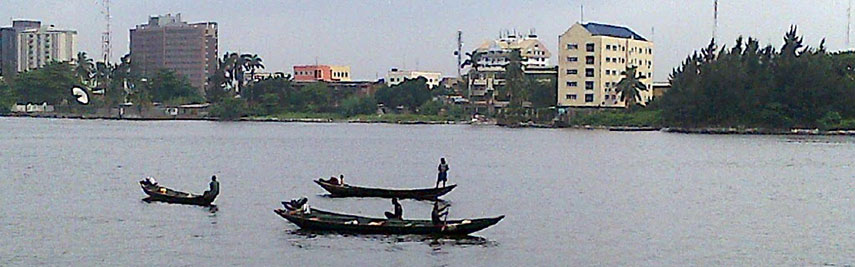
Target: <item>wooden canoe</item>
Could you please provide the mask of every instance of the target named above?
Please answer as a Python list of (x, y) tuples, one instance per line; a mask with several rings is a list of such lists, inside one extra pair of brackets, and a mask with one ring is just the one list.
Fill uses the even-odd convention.
[(428, 220), (402, 220), (375, 218), (329, 212), (312, 208), (310, 213), (306, 214), (299, 211), (290, 211), (283, 209), (276, 209), (274, 212), (289, 221), (306, 230), (339, 232), (363, 234), (418, 235), (464, 236), (481, 230), (491, 226), (503, 219), (504, 215), (498, 217), (460, 220), (449, 220), (437, 225)]
[(217, 196), (209, 196), (192, 194), (175, 190), (161, 186), (148, 184), (141, 181), (140, 185), (142, 189), (149, 197), (143, 200), (150, 201), (155, 201), (171, 203), (196, 205), (203, 206), (210, 206)]
[(433, 200), (452, 191), (457, 185), (452, 185), (436, 188), (412, 189), (395, 189), (373, 188), (357, 186), (346, 184), (345, 185), (333, 184), (326, 181), (318, 180), (313, 181), (316, 183), (327, 191), (334, 197), (372, 197), (389, 198), (410, 199)]

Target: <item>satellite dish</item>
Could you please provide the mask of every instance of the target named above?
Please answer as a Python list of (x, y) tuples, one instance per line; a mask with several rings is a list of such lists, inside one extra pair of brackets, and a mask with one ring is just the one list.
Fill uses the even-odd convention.
[(75, 96), (77, 102), (83, 105), (88, 105), (89, 103), (89, 98), (88, 94), (84, 88), (78, 86), (74, 86), (71, 91), (73, 96)]

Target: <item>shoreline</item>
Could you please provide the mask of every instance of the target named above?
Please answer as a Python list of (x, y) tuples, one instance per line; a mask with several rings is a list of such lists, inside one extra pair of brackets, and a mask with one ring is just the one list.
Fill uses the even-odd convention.
[[(287, 118), (265, 117), (243, 117), (233, 121), (240, 122), (317, 123), (391, 124), (406, 125), (484, 125), (508, 128), (574, 129), (601, 130), (620, 132), (647, 132), (658, 131), (667, 133), (711, 135), (795, 135), (818, 136), (855, 136), (855, 130), (784, 129), (746, 128), (720, 127), (691, 128), (673, 127), (631, 126), (560, 125), (527, 122), (514, 125), (505, 125), (493, 122), (449, 121), (396, 120), (379, 118), (375, 120), (349, 119), (315, 118)], [(130, 117), (90, 116), (83, 114), (46, 114), (13, 113), (9, 114), (0, 114), (0, 117), (23, 118), (44, 118), (90, 120), (165, 121), (222, 121), (217, 118), (203, 117)]]

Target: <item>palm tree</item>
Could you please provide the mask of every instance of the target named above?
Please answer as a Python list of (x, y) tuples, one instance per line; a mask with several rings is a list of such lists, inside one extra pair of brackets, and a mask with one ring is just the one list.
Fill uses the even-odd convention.
[(265, 67), (262, 63), (262, 58), (258, 57), (257, 53), (252, 55), (248, 57), (247, 58), (246, 66), (248, 70), (249, 68), (250, 74), (250, 79), (254, 79), (254, 77), (256, 69), (264, 69)]
[[(470, 102), (470, 106), (473, 102), (471, 100), (472, 89), (472, 85), (474, 81), (474, 76), (478, 73), (480, 65), (481, 54), (476, 49), (475, 51), (464, 53), (468, 58), (462, 63), (460, 67), (462, 68), (468, 65), (470, 68), (468, 72), (468, 81), (467, 86), (468, 90), (467, 94), (467, 98)], [(474, 108), (472, 111), (473, 115), (475, 113)]]
[(627, 108), (636, 103), (643, 105), (643, 99), (641, 95), (641, 91), (648, 91), (647, 86), (640, 81), (646, 77), (637, 72), (637, 67), (633, 66), (622, 72), (624, 76), (615, 87), (620, 95), (620, 100), (625, 102)]
[(94, 67), (92, 58), (88, 58), (86, 52), (81, 51), (77, 53), (77, 57), (75, 62), (76, 66), (74, 68), (74, 73), (82, 83), (86, 84), (92, 78), (92, 74)]
[(94, 82), (93, 87), (98, 87), (105, 88), (111, 79), (112, 78), (112, 74), (114, 67), (113, 65), (109, 65), (103, 62), (96, 62), (93, 71), (92, 75)]

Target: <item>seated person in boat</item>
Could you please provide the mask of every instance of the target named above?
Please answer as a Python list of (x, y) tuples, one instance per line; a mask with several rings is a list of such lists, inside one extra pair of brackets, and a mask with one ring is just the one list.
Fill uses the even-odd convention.
[(392, 203), (394, 206), (394, 213), (389, 212), (385, 212), (385, 215), (387, 219), (393, 219), (402, 220), (402, 207), (399, 202), (397, 198), (392, 198)]
[(215, 197), (218, 195), (219, 191), (219, 183), (217, 180), (215, 175), (214, 174), (211, 178), (211, 182), (209, 184), (209, 190), (205, 191), (202, 196), (209, 197)]
[(442, 207), (440, 207), (440, 205), (438, 201), (434, 203), (433, 208), (431, 214), (431, 219), (433, 224), (435, 225), (439, 225), (443, 224), (442, 217), (448, 214), (447, 210), (448, 206), (442, 205)]
[(340, 185), (344, 185), (345, 184), (344, 179), (344, 175), (342, 174), (340, 174), (339, 183)]

